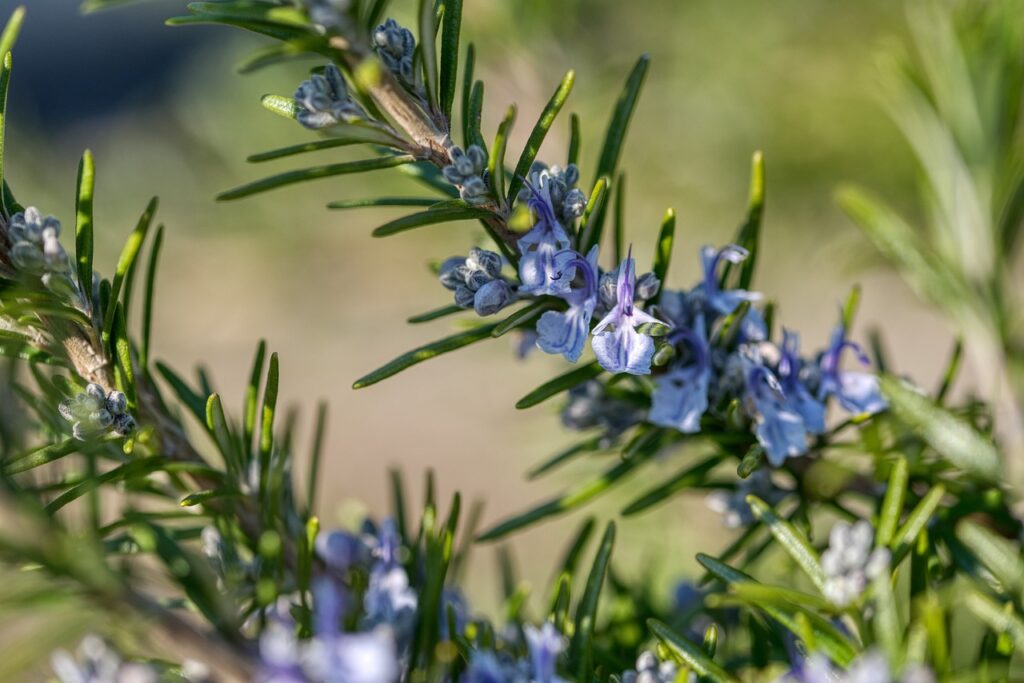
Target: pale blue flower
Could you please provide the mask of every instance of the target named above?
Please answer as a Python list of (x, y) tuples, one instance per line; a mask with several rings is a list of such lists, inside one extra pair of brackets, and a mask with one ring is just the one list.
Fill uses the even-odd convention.
[(382, 522), (377, 546), (373, 552), (375, 561), (370, 570), (369, 583), (364, 597), (365, 621), (368, 625), (388, 624), (394, 627), (401, 642), (405, 630), (411, 626), (417, 606), (418, 598), (414, 589), (410, 586), (408, 575), (398, 560), (400, 541), (395, 524), (392, 520), (388, 519)]
[(610, 312), (600, 321), (593, 331), (592, 347), (601, 366), (613, 373), (626, 373), (638, 375), (649, 374), (651, 361), (654, 353), (654, 343), (650, 336), (639, 333), (635, 328), (643, 323), (660, 323), (657, 319), (635, 307), (634, 298), (635, 270), (631, 254), (620, 267), (617, 285), (617, 302)]
[(329, 569), (342, 574), (355, 564), (364, 562), (368, 559), (369, 553), (362, 539), (348, 532), (339, 530), (333, 530), (329, 532), (318, 534), (315, 541), (315, 549), (318, 556)]
[(534, 226), (517, 242), (521, 255), (519, 263), (519, 273), (521, 284), (519, 291), (524, 294), (541, 295), (546, 294), (560, 296), (568, 291), (574, 274), (565, 272), (567, 263), (578, 255), (569, 250), (572, 242), (556, 216), (551, 202), (548, 173), (540, 173), (538, 185), (530, 184), (530, 198), (528, 203), (537, 218)]
[(624, 672), (621, 678), (622, 683), (676, 683), (679, 677), (677, 665), (669, 660), (661, 662), (653, 652), (646, 650), (640, 653), (636, 660), (634, 669)]
[(119, 655), (102, 640), (95, 635), (88, 635), (81, 642), (74, 656), (63, 650), (55, 651), (51, 657), (51, 665), (59, 683), (116, 683), (130, 681), (134, 683), (156, 683), (159, 679), (157, 672), (154, 668), (144, 664), (124, 662)]
[(834, 604), (840, 607), (844, 607), (854, 602), (864, 591), (871, 580), (887, 571), (890, 560), (889, 550), (885, 548), (874, 548), (874, 530), (867, 520), (860, 520), (853, 524), (843, 521), (836, 522), (830, 533), (828, 549), (821, 555), (821, 564), (825, 577), (823, 593)]
[(597, 300), (598, 247), (594, 246), (585, 260), (575, 251), (573, 259), (565, 263), (560, 277), (567, 277), (571, 268), (582, 282), (578, 289), (570, 289), (561, 296), (570, 304), (566, 312), (546, 311), (538, 321), (536, 328), (538, 335), (537, 346), (549, 354), (562, 354), (569, 362), (576, 362), (581, 355), (590, 330), (590, 323)]
[[(704, 274), (703, 283), (696, 288), (706, 297), (706, 305), (711, 313), (721, 315), (729, 315), (744, 301), (754, 302), (760, 300), (761, 294), (744, 290), (724, 290), (719, 287), (719, 265), (724, 261), (734, 264), (739, 264), (749, 256), (749, 251), (736, 245), (727, 245), (720, 250), (710, 246), (702, 247), (701, 258)], [(759, 312), (751, 308), (745, 316), (741, 324), (741, 341), (763, 341), (767, 336), (766, 324)]]
[(515, 679), (515, 669), (500, 662), (494, 654), (489, 652), (474, 652), (472, 656), (468, 667), (461, 679), (462, 683), (512, 683)]
[(543, 626), (539, 629), (529, 625), (524, 626), (524, 631), (530, 655), (533, 676), (532, 683), (557, 683), (561, 680), (555, 674), (556, 661), (558, 656), (564, 648), (563, 637), (551, 622), (545, 622)]
[(308, 644), (303, 657), (304, 670), (310, 683), (397, 683), (400, 675), (398, 658), (393, 637), (388, 628), (378, 628), (364, 633), (344, 633), (332, 638), (316, 638)]
[(825, 408), (822, 402), (814, 397), (800, 378), (801, 362), (799, 355), (799, 337), (797, 333), (784, 329), (780, 360), (778, 366), (779, 377), (787, 406), (801, 416), (808, 433), (819, 435), (825, 432)]
[(697, 318), (694, 328), (677, 330), (669, 339), (686, 343), (690, 353), (689, 360), (684, 364), (674, 366), (656, 380), (656, 388), (652, 397), (652, 405), (648, 419), (652, 424), (675, 429), (683, 433), (696, 433), (700, 431), (701, 418), (708, 407), (708, 390), (711, 377), (711, 359), (704, 319), (702, 315)]
[(763, 448), (770, 464), (776, 467), (780, 466), (787, 457), (803, 455), (807, 449), (807, 433), (802, 416), (787, 405), (783, 390), (774, 374), (760, 363), (744, 358), (747, 398), (752, 403), (755, 422), (755, 434)]
[(863, 365), (869, 365), (869, 360), (859, 345), (846, 339), (846, 329), (841, 323), (833, 332), (829, 347), (822, 356), (820, 362), (821, 379), (818, 391), (818, 398), (823, 401), (833, 394), (844, 409), (853, 414), (872, 413), (880, 412), (888, 406), (880, 391), (877, 376), (870, 373), (840, 370), (842, 353), (846, 349), (851, 349)]

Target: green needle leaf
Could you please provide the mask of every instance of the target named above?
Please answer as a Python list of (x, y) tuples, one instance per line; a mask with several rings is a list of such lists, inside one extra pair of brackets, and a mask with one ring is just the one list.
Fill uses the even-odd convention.
[(994, 444), (965, 421), (939, 406), (926, 397), (907, 387), (898, 379), (884, 376), (881, 380), (882, 389), (896, 415), (915, 430), (938, 453), (954, 465), (987, 481), (998, 481), (1002, 475), (999, 455)]
[(519, 326), (538, 317), (555, 306), (554, 302), (545, 300), (541, 300), (533, 303), (516, 311), (511, 314), (497, 325), (492, 333), (494, 337), (500, 337)]
[(556, 516), (581, 506), (595, 497), (611, 488), (653, 456), (653, 452), (642, 452), (629, 459), (621, 461), (597, 477), (571, 488), (568, 492), (549, 501), (541, 504), (524, 513), (512, 517), (496, 525), (478, 537), (478, 542), (491, 541), (550, 517)]
[[(0, 54), (1, 63), (0, 68), (0, 182), (6, 191), (7, 186), (4, 163), (4, 146), (7, 117), (7, 104), (9, 87), (12, 70), (12, 56), (10, 51)], [(3, 208), (7, 214), (14, 213), (13, 207), (9, 205), (5, 192), (3, 198)]]
[(595, 628), (599, 600), (614, 545), (616, 530), (614, 522), (609, 522), (607, 526), (586, 584), (582, 598), (577, 608), (575, 619), (575, 628), (568, 655), (570, 662), (575, 663), (579, 680), (586, 680), (593, 669), (593, 635)]
[(451, 121), (453, 107), (457, 85), (458, 66), (462, 11), (462, 0), (444, 0), (444, 13), (442, 27), (440, 64), (440, 98), (441, 110), (447, 120)]
[(14, 457), (4, 460), (2, 464), (4, 474), (11, 475), (27, 471), (60, 459), (70, 454), (78, 452), (83, 443), (75, 438), (69, 438), (64, 441), (34, 449)]
[(438, 200), (434, 198), (400, 197), (379, 197), (381, 198), (365, 199), (337, 200), (329, 203), (326, 208), (333, 209), (343, 209), (373, 207), (404, 207), (408, 206), (427, 207), (437, 204)]
[(13, 51), (24, 21), (26, 10), (25, 6), (18, 6), (11, 14), (6, 23), (0, 38), (0, 56), (5, 55)]
[[(676, 218), (674, 210), (670, 208), (666, 212), (662, 222), (653, 260), (653, 273), (662, 284), (651, 303), (657, 303), (660, 299), (661, 292), (665, 289), (668, 270), (671, 260), (675, 231)], [(621, 251), (620, 243), (617, 236), (616, 246)]]
[(545, 383), (525, 396), (516, 403), (516, 409), (524, 409), (532, 407), (546, 400), (551, 397), (585, 382), (598, 376), (604, 372), (603, 368), (595, 361), (567, 372)]
[(508, 137), (516, 117), (516, 105), (510, 105), (503, 120), (499, 125), (494, 144), (489, 157), (488, 166), (491, 188), (498, 203), (504, 203), (505, 191), (505, 155)]
[[(748, 211), (746, 219), (739, 229), (735, 243), (748, 250), (749, 256), (743, 263), (739, 265), (740, 273), (737, 286), (742, 289), (749, 289), (753, 280), (754, 270), (757, 262), (765, 199), (765, 169), (763, 153), (757, 150), (752, 157), (751, 179), (748, 202)], [(726, 264), (722, 274), (723, 282), (733, 268), (733, 264)]]
[(140, 368), (147, 368), (150, 356), (152, 324), (154, 305), (156, 274), (164, 233), (163, 226), (158, 226), (151, 248), (150, 257), (147, 271), (145, 296), (143, 314), (143, 322), (139, 362)]
[[(105, 338), (109, 336), (114, 323), (114, 314), (125, 278), (135, 261), (150, 227), (158, 205), (158, 200), (155, 196), (150, 201), (133, 231), (129, 236), (118, 260), (103, 328)], [(93, 279), (90, 272), (88, 283)]]
[(910, 514), (904, 524), (896, 533), (889, 546), (893, 552), (892, 566), (896, 567), (902, 559), (910, 550), (918, 536), (925, 527), (938, 507), (945, 493), (945, 488), (941, 485), (935, 485), (918, 504)]
[(877, 546), (888, 546), (891, 542), (896, 533), (903, 510), (907, 489), (909, 467), (906, 458), (899, 455), (894, 463), (889, 479), (879, 518), (876, 542)]
[(510, 182), (507, 197), (507, 203), (510, 207), (514, 202), (523, 184), (523, 179), (528, 176), (530, 169), (538, 154), (547, 134), (568, 97), (572, 89), (575, 78), (575, 72), (570, 70), (563, 78), (542, 112), (529, 137), (517, 164)]
[(578, 164), (581, 141), (580, 124), (578, 115), (575, 113), (570, 113), (570, 138), (567, 159), (567, 164)]
[(226, 201), (238, 199), (297, 183), (349, 174), (368, 172), (413, 163), (415, 158), (408, 155), (399, 155), (332, 164), (291, 171), (259, 180), (222, 193), (216, 197), (218, 201)]
[(999, 581), (1007, 592), (1019, 598), (1024, 594), (1024, 562), (1020, 555), (1018, 546), (1008, 540), (998, 536), (975, 522), (966, 519), (959, 522), (956, 529), (956, 536), (992, 573)]
[(420, 0), (419, 9), (419, 41), (420, 55), (423, 67), (425, 85), (431, 108), (435, 111), (439, 111), (438, 100), (438, 69), (436, 49), (437, 18), (435, 13), (434, 3), (430, 0)]
[(771, 533), (812, 581), (819, 590), (823, 589), (825, 581), (825, 575), (816, 552), (805, 537), (791, 524), (782, 518), (769, 506), (765, 502), (753, 495), (748, 495), (746, 499), (757, 519), (764, 523)]
[(417, 364), (441, 355), (489, 338), (497, 324), (481, 325), (472, 329), (417, 348), (400, 356), (378, 369), (357, 380), (353, 385), (353, 389), (360, 389), (375, 384)]
[(663, 623), (655, 619), (648, 619), (647, 624), (656, 637), (674, 654), (699, 676), (715, 683), (739, 683), (739, 679), (734, 678), (707, 656), (701, 647), (690, 642)]
[[(258, 163), (285, 158), (297, 155), (359, 144), (388, 144), (393, 141), (390, 137), (382, 133), (376, 133), (372, 128), (366, 131), (360, 130), (344, 136), (336, 136), (323, 140), (319, 140), (280, 148), (248, 156), (247, 161), (253, 163)], [(356, 129), (361, 127), (351, 126)]]
[(997, 633), (1006, 633), (1011, 637), (1017, 648), (1024, 649), (1024, 622), (1014, 611), (1009, 611), (975, 588), (968, 588), (964, 597), (964, 605), (980, 619)]
[(569, 447), (544, 461), (538, 465), (529, 470), (526, 476), (528, 480), (533, 480), (563, 464), (575, 457), (584, 453), (600, 450), (603, 439), (600, 435)]
[(599, 244), (601, 239), (601, 223), (598, 219), (602, 213), (605, 204), (609, 181), (608, 177), (602, 177), (596, 183), (591, 193), (579, 226), (581, 248), (580, 253), (587, 254), (593, 246)]
[(650, 61), (649, 55), (642, 55), (637, 62), (628, 77), (619, 98), (605, 134), (604, 141), (595, 174), (595, 179), (603, 177), (614, 177), (616, 172), (627, 130), (639, 96), (640, 91), (646, 76)]
[[(628, 127), (637, 103), (640, 91), (646, 76), (650, 60), (649, 55), (642, 55), (627, 78), (624, 88), (620, 95), (606, 132), (594, 178), (595, 180), (603, 178), (611, 179), (617, 177), (617, 170)], [(603, 204), (594, 217), (594, 232), (599, 238), (603, 228), (605, 209)]]
[(489, 211), (468, 206), (460, 200), (454, 200), (462, 205), (450, 206), (446, 204), (441, 208), (435, 208), (402, 217), (389, 222), (375, 229), (371, 234), (375, 237), (386, 237), (406, 231), (425, 226), (457, 221), (482, 219), (494, 215)]
[(429, 311), (425, 313), (413, 316), (407, 319), (407, 323), (412, 324), (417, 324), (432, 321), (440, 318), (445, 317), (463, 312), (468, 310), (453, 304)]
[(93, 222), (94, 176), (95, 176), (94, 161), (91, 151), (85, 150), (80, 162), (78, 174), (76, 208), (76, 259), (78, 275), (78, 279), (87, 292), (91, 292), (91, 285), (93, 277), (93, 247), (94, 243)]
[(626, 516), (635, 515), (671, 498), (674, 494), (693, 487), (706, 479), (706, 475), (725, 459), (726, 454), (716, 454), (694, 465), (685, 468), (666, 482), (655, 487), (633, 501), (622, 510), (621, 515)]

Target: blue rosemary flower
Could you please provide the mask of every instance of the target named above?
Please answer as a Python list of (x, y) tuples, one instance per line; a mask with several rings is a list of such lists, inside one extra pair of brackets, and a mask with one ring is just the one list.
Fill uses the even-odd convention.
[(579, 287), (571, 288), (561, 295), (570, 304), (566, 312), (546, 311), (539, 320), (536, 326), (538, 347), (550, 354), (562, 354), (569, 362), (576, 362), (581, 355), (590, 330), (590, 322), (597, 302), (598, 248), (595, 244), (585, 259), (574, 251), (572, 259), (562, 264), (564, 269), (558, 276), (568, 278), (570, 273), (575, 273), (575, 280), (579, 280)]
[[(709, 246), (702, 247), (701, 258), (704, 273), (703, 282), (696, 288), (694, 293), (703, 296), (710, 315), (729, 315), (744, 301), (754, 302), (760, 300), (761, 294), (744, 290), (724, 290), (719, 287), (719, 266), (723, 261), (737, 265), (749, 257), (749, 252), (744, 248), (731, 244), (719, 249)], [(763, 341), (767, 335), (766, 325), (759, 312), (751, 308), (745, 316), (741, 324), (741, 332), (740, 336), (742, 341)]]
[(844, 607), (854, 602), (864, 591), (870, 580), (888, 570), (890, 555), (889, 551), (884, 548), (873, 548), (874, 530), (869, 522), (861, 520), (853, 524), (843, 521), (837, 522), (830, 532), (828, 549), (821, 555), (821, 565), (826, 577), (823, 592), (832, 603), (839, 607)]
[(414, 69), (413, 61), (415, 49), (415, 39), (411, 31), (401, 26), (392, 18), (388, 18), (385, 23), (378, 26), (373, 33), (372, 38), (374, 48), (385, 67), (397, 77), (406, 86), (415, 89), (417, 84)]
[(90, 383), (84, 392), (80, 392), (73, 398), (62, 401), (57, 408), (62, 417), (73, 425), (73, 434), (76, 439), (85, 440), (110, 430), (121, 436), (128, 436), (135, 428), (135, 420), (127, 411), (127, 400), (124, 394), (116, 390), (108, 393), (98, 384)]
[(572, 277), (567, 274), (563, 276), (567, 263), (578, 255), (570, 251), (571, 243), (568, 235), (556, 216), (551, 202), (549, 176), (545, 173), (540, 173), (537, 184), (529, 183), (530, 197), (528, 204), (537, 218), (533, 228), (517, 241), (521, 256), (519, 264), (520, 293), (534, 295), (563, 295), (569, 290)]
[(561, 679), (556, 676), (555, 670), (557, 658), (564, 648), (564, 641), (562, 636), (551, 622), (545, 622), (541, 628), (536, 628), (530, 625), (524, 626), (524, 633), (529, 651), (533, 674), (532, 683), (560, 683)]
[(327, 64), (323, 74), (315, 74), (300, 84), (295, 93), (295, 100), (299, 106), (296, 117), (300, 124), (308, 128), (316, 130), (328, 128), (343, 123), (348, 123), (365, 118), (365, 112), (359, 104), (352, 100), (341, 71), (333, 64)]
[(748, 408), (755, 421), (755, 434), (763, 448), (770, 464), (776, 467), (780, 466), (787, 457), (803, 455), (807, 449), (807, 430), (800, 414), (787, 405), (785, 394), (775, 375), (757, 359), (743, 357)]
[(374, 561), (370, 568), (369, 581), (363, 600), (365, 613), (362, 622), (365, 627), (386, 625), (393, 629), (400, 650), (404, 650), (404, 646), (410, 638), (419, 598), (409, 583), (409, 577), (397, 558), (400, 541), (395, 523), (387, 518), (382, 523), (373, 553)]
[(515, 670), (507, 664), (499, 661), (493, 653), (478, 651), (472, 654), (468, 667), (461, 679), (461, 683), (508, 683), (514, 679)]
[(597, 324), (593, 331), (592, 347), (599, 362), (609, 373), (649, 374), (651, 361), (654, 351), (654, 343), (651, 337), (638, 332), (636, 326), (646, 323), (661, 323), (657, 319), (634, 306), (634, 290), (635, 280), (634, 263), (630, 253), (620, 267), (617, 285), (617, 302), (610, 312)]
[(669, 336), (670, 343), (684, 343), (688, 352), (684, 361), (673, 366), (667, 372), (656, 379), (656, 388), (652, 397), (652, 405), (648, 419), (652, 424), (675, 429), (683, 433), (696, 433), (700, 431), (701, 418), (708, 407), (708, 392), (712, 368), (706, 328), (703, 315), (699, 315), (693, 329), (678, 329)]
[(115, 683), (129, 680), (133, 683), (156, 683), (159, 679), (156, 670), (149, 666), (137, 663), (127, 663), (99, 637), (89, 634), (81, 642), (74, 656), (64, 650), (57, 650), (51, 657), (51, 665), (59, 683)]
[(333, 683), (337, 681), (348, 683), (396, 683), (399, 676), (397, 654), (388, 628), (381, 628), (363, 633), (344, 633), (335, 627), (328, 632), (317, 632), (312, 640), (303, 642), (296, 638), (293, 626), (279, 620), (271, 620), (261, 635), (259, 649), (261, 665), (257, 680), (261, 683)]
[(821, 377), (818, 389), (818, 399), (824, 401), (830, 396), (835, 396), (843, 408), (853, 414), (876, 413), (885, 409), (888, 405), (880, 391), (877, 376), (870, 373), (840, 370), (841, 358), (844, 350), (851, 349), (863, 365), (869, 365), (869, 360), (859, 345), (846, 339), (846, 330), (841, 323), (835, 328), (828, 348), (821, 357), (820, 364)]
[(877, 650), (872, 649), (863, 653), (849, 665), (845, 671), (835, 667), (822, 653), (815, 653), (806, 658), (796, 653), (792, 658), (793, 662), (791, 671), (782, 679), (783, 683), (934, 683), (936, 677), (928, 668), (920, 665), (908, 665), (899, 677), (893, 675), (885, 656)]
[(786, 404), (789, 408), (800, 415), (808, 432), (819, 435), (825, 432), (825, 406), (815, 398), (805, 384), (801, 377), (802, 362), (799, 355), (799, 334), (784, 329), (778, 372)]
[(315, 541), (315, 548), (317, 555), (328, 569), (339, 574), (343, 574), (353, 566), (360, 565), (368, 561), (370, 553), (366, 545), (360, 537), (342, 530), (334, 530), (318, 534)]
[(640, 653), (636, 660), (635, 669), (625, 671), (621, 676), (622, 683), (676, 683), (679, 675), (676, 664), (671, 661), (660, 662), (653, 652), (645, 650)]

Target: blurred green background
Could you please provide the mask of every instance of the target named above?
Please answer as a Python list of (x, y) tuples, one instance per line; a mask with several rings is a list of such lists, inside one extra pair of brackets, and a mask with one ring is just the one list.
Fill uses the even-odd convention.
[[(97, 264), (110, 271), (122, 240), (152, 194), (159, 194), (167, 232), (157, 294), (156, 355), (183, 370), (201, 362), (210, 368), (222, 394), (239, 404), (256, 339), (263, 337), (282, 356), (282, 398), (304, 408), (301, 418), (311, 425), (316, 400), (330, 402), (329, 447), (322, 474), (320, 512), (327, 526), (353, 517), (360, 500), (376, 513), (387, 512), (386, 467), (399, 466), (414, 483), (432, 466), (446, 495), (455, 489), (486, 502), (485, 525), (524, 508), (605, 465), (594, 461), (577, 464), (540, 482), (525, 483), (522, 473), (573, 438), (560, 430), (553, 404), (518, 413), (512, 403), (561, 367), (559, 360), (537, 354), (518, 363), (506, 338), (422, 365), (380, 385), (353, 393), (351, 380), (413, 346), (448, 334), (449, 320), (409, 327), (404, 318), (450, 302), (426, 269), (426, 260), (464, 252), (480, 236), (465, 224), (429, 228), (388, 240), (374, 240), (368, 232), (391, 215), (373, 210), (330, 212), (323, 207), (330, 200), (417, 191), (386, 172), (304, 185), (229, 204), (214, 203), (217, 192), (282, 169), (360, 155), (356, 149), (263, 168), (244, 162), (248, 154), (311, 139), (306, 131), (262, 110), (258, 97), (267, 92), (290, 94), (315, 61), (298, 62), (246, 76), (235, 75), (233, 65), (263, 40), (214, 27), (166, 28), (161, 19), (179, 13), (184, 2), (171, 0), (83, 18), (72, 0), (30, 0), (26, 29), (17, 50), (7, 142), (8, 175), (19, 198), (72, 224), (76, 165), (83, 147), (93, 148), (97, 161)], [(897, 368), (930, 384), (950, 346), (949, 332), (891, 273), (873, 267), (871, 249), (831, 201), (836, 184), (850, 179), (875, 189), (902, 208), (911, 202), (914, 169), (909, 152), (874, 99), (877, 50), (904, 32), (901, 3), (882, 0), (847, 3), (818, 0), (650, 0), (628, 3), (605, 0), (475, 0), (466, 3), (464, 34), (478, 46), (478, 70), (487, 84), (484, 130), (492, 132), (509, 102), (520, 105), (515, 150), (565, 70), (577, 69), (577, 86), (568, 106), (583, 120), (582, 171), (589, 183), (597, 143), (622, 80), (638, 54), (649, 51), (654, 61), (622, 162), (628, 174), (628, 230), (642, 268), (664, 209), (674, 206), (680, 218), (670, 285), (687, 287), (698, 274), (698, 247), (729, 240), (744, 213), (750, 154), (763, 148), (768, 164), (768, 209), (757, 288), (781, 303), (777, 321), (802, 331), (806, 348), (823, 345), (851, 283), (865, 286), (857, 337), (871, 324), (883, 329)], [(627, 572), (656, 567), (658, 581), (695, 572), (694, 552), (722, 548), (730, 538), (696, 494), (624, 523), (616, 556)], [(542, 584), (555, 565), (557, 551), (580, 515), (526, 532), (512, 541), (525, 577)], [(479, 550), (470, 572), (474, 603), (493, 607), (499, 589), (490, 547)], [(675, 471), (684, 455), (673, 453), (595, 510), (610, 515), (661, 472)], [(542, 158), (564, 160), (568, 118), (549, 137)], [(1, 0), (4, 15), (20, 3)]]

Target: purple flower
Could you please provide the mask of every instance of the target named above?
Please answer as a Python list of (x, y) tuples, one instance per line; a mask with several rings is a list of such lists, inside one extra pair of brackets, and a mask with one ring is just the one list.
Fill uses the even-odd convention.
[(785, 394), (775, 375), (759, 362), (744, 358), (747, 399), (752, 403), (755, 422), (755, 433), (766, 454), (768, 460), (771, 465), (777, 467), (781, 465), (787, 457), (803, 455), (807, 449), (807, 433), (802, 416), (787, 405)]
[(536, 215), (536, 221), (532, 229), (517, 241), (521, 256), (519, 264), (520, 292), (524, 294), (541, 295), (561, 295), (568, 292), (573, 274), (562, 275), (565, 265), (577, 255), (569, 250), (571, 243), (566, 231), (556, 218), (550, 194), (548, 173), (540, 173), (538, 186), (529, 185), (530, 197), (528, 204)]
[(524, 629), (533, 670), (533, 683), (557, 683), (561, 680), (555, 675), (556, 658), (564, 648), (563, 638), (551, 622), (545, 622), (543, 626), (539, 629), (527, 624)]
[[(749, 251), (736, 245), (727, 245), (719, 250), (709, 246), (702, 247), (701, 257), (704, 273), (703, 283), (697, 287), (702, 289), (710, 314), (729, 315), (744, 301), (754, 302), (760, 300), (760, 294), (743, 290), (723, 290), (719, 287), (718, 276), (718, 267), (723, 260), (737, 265), (749, 257)], [(758, 311), (751, 308), (744, 317), (740, 329), (742, 341), (763, 341), (767, 336), (766, 324)]]
[(342, 574), (355, 564), (365, 561), (368, 555), (366, 547), (362, 539), (350, 533), (339, 530), (334, 530), (327, 533), (320, 534), (316, 537), (315, 544), (316, 553), (329, 569)]
[(377, 545), (373, 552), (375, 561), (370, 570), (369, 581), (364, 597), (364, 625), (369, 626), (387, 625), (394, 629), (396, 638), (400, 646), (404, 645), (410, 636), (418, 603), (417, 592), (410, 586), (408, 575), (398, 560), (400, 540), (393, 520), (387, 519), (382, 522)]
[(840, 370), (841, 357), (844, 350), (848, 348), (852, 350), (863, 365), (869, 365), (869, 360), (859, 345), (846, 339), (846, 330), (841, 323), (833, 332), (829, 348), (825, 351), (820, 360), (821, 380), (818, 390), (818, 399), (823, 401), (832, 395), (836, 396), (841, 406), (850, 413), (858, 414), (879, 412), (887, 407), (887, 403), (881, 394), (876, 376), (869, 373)]
[(303, 657), (304, 670), (309, 681), (356, 683), (396, 683), (399, 678), (399, 666), (394, 640), (389, 629), (379, 628), (368, 632), (341, 634), (333, 638), (316, 638), (308, 645)]
[(468, 668), (461, 678), (462, 683), (511, 683), (515, 675), (515, 671), (504, 665), (491, 652), (473, 652)]
[(799, 355), (799, 337), (797, 333), (783, 329), (784, 336), (778, 368), (779, 377), (787, 406), (801, 416), (808, 432), (818, 435), (825, 431), (825, 406), (815, 398), (800, 379), (801, 361)]
[(570, 288), (560, 296), (569, 303), (569, 308), (566, 312), (548, 311), (541, 316), (536, 328), (538, 333), (537, 346), (549, 354), (562, 354), (569, 362), (576, 362), (582, 353), (584, 345), (589, 333), (590, 323), (597, 300), (597, 269), (598, 247), (594, 246), (585, 259), (576, 252), (572, 252), (573, 258), (563, 264), (564, 269), (557, 277), (568, 277), (570, 271), (583, 278), (579, 289)]
[(656, 380), (656, 388), (653, 394), (649, 421), (657, 425), (676, 429), (683, 433), (696, 433), (700, 431), (700, 419), (708, 407), (708, 391), (711, 374), (711, 361), (703, 315), (699, 315), (693, 329), (682, 329), (674, 332), (670, 339), (686, 342), (692, 358), (687, 364), (674, 367)]
[(634, 307), (635, 272), (633, 259), (630, 254), (620, 267), (616, 290), (617, 302), (610, 312), (600, 321), (593, 331), (592, 347), (601, 366), (613, 373), (624, 372), (637, 375), (649, 374), (651, 361), (654, 353), (654, 344), (651, 338), (636, 331), (636, 326), (645, 323), (660, 323), (657, 319)]

